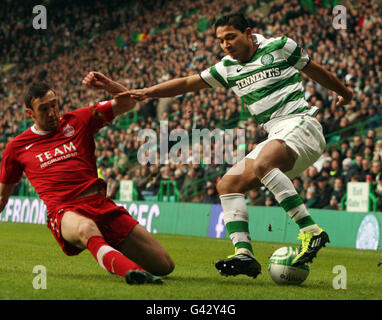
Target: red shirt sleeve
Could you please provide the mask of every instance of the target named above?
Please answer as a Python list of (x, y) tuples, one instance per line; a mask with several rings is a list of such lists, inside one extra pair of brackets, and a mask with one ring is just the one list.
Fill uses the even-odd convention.
[(18, 152), (14, 149), (14, 145), (11, 140), (7, 145), (5, 149), (1, 163), (0, 172), (0, 182), (6, 184), (15, 184), (19, 182), (22, 176), (24, 170), (23, 166), (16, 158)]
[(105, 101), (93, 106), (89, 107), (92, 112), (92, 117), (90, 123), (90, 125), (93, 129), (95, 133), (99, 130), (114, 119), (114, 116), (111, 105), (111, 101)]
[(104, 101), (96, 105), (79, 109), (73, 112), (83, 123), (93, 135), (97, 132), (103, 127), (114, 119), (114, 115), (112, 110), (111, 101)]

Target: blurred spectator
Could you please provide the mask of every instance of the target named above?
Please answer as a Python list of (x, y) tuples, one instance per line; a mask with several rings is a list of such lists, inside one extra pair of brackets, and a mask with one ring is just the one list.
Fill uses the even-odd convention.
[(350, 125), (354, 124), (356, 121), (358, 115), (357, 114), (356, 107), (357, 109), (357, 102), (354, 100), (352, 100), (350, 104), (348, 106), (346, 110), (345, 116), (349, 124)]
[(301, 193), (303, 189), (303, 183), (301, 178), (299, 177), (297, 177), (293, 179), (292, 182), (298, 194), (302, 194)]
[(350, 145), (348, 140), (343, 140), (341, 143), (339, 152), (340, 154), (341, 159), (345, 159), (347, 157), (347, 153), (350, 149)]
[(375, 141), (377, 134), (375, 129), (371, 129), (369, 130), (368, 130), (367, 134), (367, 138), (371, 138), (374, 142)]
[(350, 180), (351, 172), (352, 161), (353, 162), (350, 158), (345, 158), (342, 163), (342, 169), (340, 178), (346, 183)]
[(360, 109), (358, 109), (357, 114), (358, 115), (355, 121), (355, 122), (360, 123), (358, 122), (363, 122), (369, 119), (368, 109), (367, 105), (363, 104), (362, 103)]
[[(307, 177), (311, 179), (312, 180), (316, 179), (319, 175), (317, 168), (314, 166), (310, 166), (307, 170)], [(330, 162), (326, 162), (329, 163), (330, 166)]]
[(367, 129), (373, 129), (382, 126), (382, 120), (381, 116), (378, 112), (376, 107), (372, 105), (368, 107), (368, 113), (369, 117), (368, 120), (370, 121), (366, 126)]
[(337, 177), (334, 181), (333, 192), (332, 190), (331, 198), (336, 197), (336, 198), (340, 204), (341, 201), (343, 196), (345, 195), (346, 191), (346, 185), (345, 185), (343, 180), (341, 177)]
[(354, 175), (353, 177), (352, 175), (349, 182), (361, 182), (360, 176), (358, 175)]
[(306, 193), (304, 200), (304, 202), (307, 208), (316, 208), (316, 204), (318, 200), (317, 190), (316, 192), (317, 187), (312, 185), (308, 187)]
[(154, 164), (149, 167), (150, 175), (150, 177), (145, 187), (145, 192), (149, 192), (151, 196), (152, 195), (156, 195), (159, 190), (160, 186), (160, 177), (159, 172)]
[(377, 161), (372, 161), (370, 172), (371, 178), (374, 181), (378, 181), (378, 180), (382, 173), (382, 168), (381, 161), (379, 161), (375, 160)]
[(182, 186), (180, 191), (183, 196), (188, 195), (188, 196), (192, 194), (194, 190), (194, 183), (198, 180), (197, 173), (196, 169), (193, 167), (191, 167), (189, 171), (188, 171), (186, 175)]
[(248, 202), (247, 204), (251, 206), (265, 206), (265, 197), (261, 189), (259, 188), (255, 188), (257, 189), (251, 189), (248, 193)]
[(118, 184), (118, 183), (112, 175), (110, 175), (107, 180), (107, 187), (106, 196), (112, 198), (112, 199), (116, 199), (117, 198)]
[(206, 193), (201, 200), (201, 203), (212, 204), (218, 204), (220, 203), (220, 199), (218, 195), (217, 194), (216, 188), (213, 184), (206, 186)]
[(375, 144), (375, 138), (371, 137), (366, 137), (365, 142), (365, 147), (366, 147), (370, 148), (372, 152), (374, 152)]
[(362, 155), (365, 147), (363, 140), (361, 136), (355, 136), (354, 138), (353, 136), (352, 148), (353, 154), (357, 155), (358, 154)]
[(349, 130), (350, 123), (348, 119), (344, 116), (341, 116), (339, 124), (339, 129), (337, 130), (343, 130), (340, 134), (339, 138), (342, 140), (350, 137), (354, 135), (355, 131), (355, 129), (351, 129)]
[(278, 204), (272, 193), (267, 189), (263, 189), (264, 193), (265, 201), (265, 206), (278, 206)]
[(342, 172), (340, 162), (341, 161), (337, 159), (333, 159), (331, 163), (329, 174), (329, 182), (332, 186), (336, 178), (342, 176)]
[(378, 155), (382, 160), (382, 139), (378, 139), (380, 140), (377, 140), (374, 151), (374, 155)]
[(269, 206), (274, 206), (276, 205), (276, 201), (270, 196), (269, 195), (265, 197), (265, 206), (271, 207)]
[(328, 177), (322, 176), (321, 176), (317, 179), (317, 186), (318, 184), (317, 193), (317, 201), (314, 205), (313, 207), (316, 208), (322, 208), (329, 204), (333, 190), (333, 187), (329, 184)]
[(332, 196), (330, 200), (328, 205), (324, 206), (323, 209), (334, 210), (340, 210), (341, 206), (341, 204), (338, 200), (336, 196)]
[(365, 159), (372, 160), (373, 156), (373, 149), (375, 148), (365, 146), (365, 147), (364, 151), (363, 156)]
[(141, 192), (145, 190), (146, 188), (146, 186), (150, 179), (150, 175), (147, 166), (143, 165), (140, 169), (137, 169), (139, 173), (139, 175), (135, 180), (135, 184), (137, 189)]
[(160, 170), (160, 176), (161, 180), (171, 180), (173, 173), (171, 169), (170, 165), (164, 165)]
[(177, 182), (177, 186), (179, 190), (180, 190), (183, 185), (185, 177), (185, 175), (182, 169), (178, 168), (174, 171), (174, 177), (173, 177), (176, 182)]
[(382, 175), (379, 175), (376, 185), (374, 189), (375, 194), (378, 200), (378, 206), (377, 210), (380, 212), (382, 212)]
[(134, 172), (134, 175), (132, 179), (134, 182), (136, 186), (138, 182), (141, 177), (141, 168), (136, 168)]
[(362, 163), (363, 159), (362, 155), (356, 155), (355, 160), (355, 162), (351, 167), (349, 171), (349, 176), (351, 177), (356, 175), (359, 176), (361, 175), (363, 170), (362, 167)]
[(368, 159), (362, 159), (362, 169), (360, 175), (360, 180), (362, 181), (366, 181), (367, 177), (370, 176), (371, 176), (371, 161)]

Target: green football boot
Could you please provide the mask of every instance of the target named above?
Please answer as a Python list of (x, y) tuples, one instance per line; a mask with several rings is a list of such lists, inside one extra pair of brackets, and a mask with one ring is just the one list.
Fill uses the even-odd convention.
[(163, 284), (163, 280), (161, 278), (157, 277), (146, 271), (136, 270), (131, 270), (126, 273), (126, 274), (125, 278), (127, 283), (130, 284)]
[(314, 235), (313, 232), (304, 232), (299, 234), (297, 239), (302, 241), (301, 245), (299, 249), (299, 254), (294, 258), (292, 262), (292, 266), (297, 266), (312, 262), (313, 258), (317, 255), (318, 251), (328, 243), (330, 242), (328, 234), (322, 229), (318, 235)]

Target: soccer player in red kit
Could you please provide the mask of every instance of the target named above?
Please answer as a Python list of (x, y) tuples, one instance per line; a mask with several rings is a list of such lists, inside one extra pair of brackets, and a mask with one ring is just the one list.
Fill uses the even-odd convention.
[[(89, 249), (99, 265), (111, 273), (125, 277), (128, 284), (163, 283), (159, 277), (171, 273), (174, 265), (168, 253), (147, 230), (138, 224), (124, 208), (116, 205), (110, 198), (106, 197), (106, 183), (98, 178), (96, 164), (94, 134), (117, 116), (134, 108), (135, 102), (129, 98), (117, 98), (67, 113), (60, 118), (57, 95), (46, 83), (39, 82), (31, 85), (27, 90), (25, 95), (26, 113), (33, 119), (34, 125), (22, 133), (8, 143), (3, 155), (0, 172), (0, 212), (4, 209), (13, 190), (14, 185), (18, 183), (24, 172), (36, 191), (47, 207), (47, 225), (66, 255), (76, 255), (85, 249)], [(126, 90), (123, 86), (100, 73), (91, 72), (83, 79), (83, 84), (96, 88), (105, 90), (114, 96)]]

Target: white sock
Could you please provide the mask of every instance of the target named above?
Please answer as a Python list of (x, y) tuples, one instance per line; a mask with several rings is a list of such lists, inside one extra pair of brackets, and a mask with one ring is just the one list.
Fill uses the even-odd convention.
[(231, 194), (226, 194), (220, 196), (222, 206), (224, 213), (224, 222), (226, 226), (226, 229), (230, 237), (233, 244), (237, 250), (237, 253), (243, 253), (248, 255), (253, 256), (253, 251), (251, 243), (251, 237), (250, 237), (248, 224), (249, 220), (247, 206), (245, 200), (244, 194), (238, 193), (233, 193)]
[(291, 180), (279, 169), (275, 168), (266, 174), (261, 181), (268, 189), (273, 194), (280, 205), (288, 214), (299, 226), (301, 230), (305, 228), (313, 229), (317, 232), (319, 228), (314, 222), (301, 198), (296, 191)]

